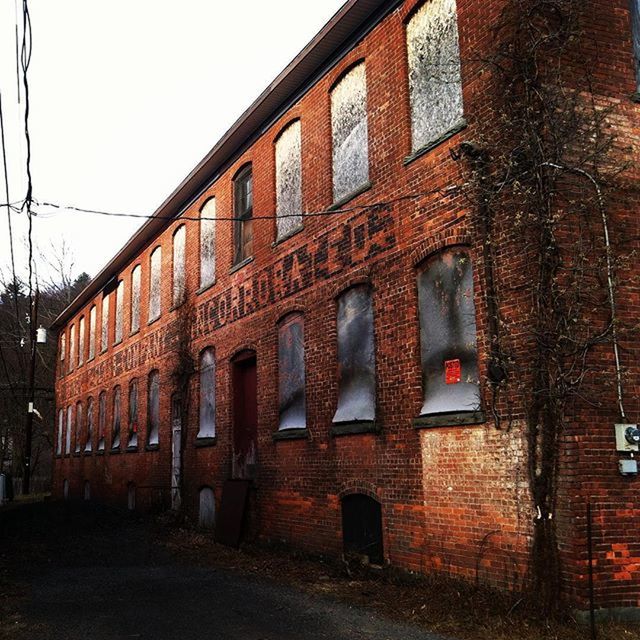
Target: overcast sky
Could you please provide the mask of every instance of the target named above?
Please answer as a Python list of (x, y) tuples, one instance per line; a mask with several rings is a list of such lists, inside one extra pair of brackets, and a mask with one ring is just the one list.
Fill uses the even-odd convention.
[[(34, 44), (29, 72), (33, 194), (38, 200), (118, 212), (151, 213), (157, 208), (241, 114), (343, 4), (343, 0), (286, 0), (231, 2), (199, 0), (29, 0)], [(47, 257), (58, 251), (63, 239), (75, 256), (75, 274), (85, 271), (94, 276), (128, 239), (142, 221), (44, 209), (34, 221), (34, 240)], [(0, 0), (0, 89), (3, 105), (11, 202), (25, 198), (24, 92), (20, 87), (22, 103), (18, 105), (15, 40), (16, 12), (21, 26), (21, 0)], [(17, 267), (24, 274), (27, 263), (25, 248), (25, 215), (12, 213)], [(5, 273), (9, 262), (7, 209), (0, 208), (0, 267)], [(41, 279), (47, 279), (47, 265), (38, 257)], [(0, 203), (5, 201), (4, 180), (0, 172)]]

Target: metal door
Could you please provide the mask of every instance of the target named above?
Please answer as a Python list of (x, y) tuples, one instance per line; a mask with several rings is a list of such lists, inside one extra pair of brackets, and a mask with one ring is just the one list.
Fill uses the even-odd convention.
[(255, 352), (247, 351), (239, 355), (233, 362), (233, 405), (234, 409), (233, 422), (233, 438), (234, 450), (232, 476), (236, 479), (254, 479), (257, 460), (257, 377)]
[(171, 509), (178, 510), (181, 505), (181, 492), (182, 458), (181, 454), (182, 440), (182, 406), (181, 399), (177, 396), (172, 397), (172, 409), (171, 413), (172, 417), (172, 456), (171, 479)]

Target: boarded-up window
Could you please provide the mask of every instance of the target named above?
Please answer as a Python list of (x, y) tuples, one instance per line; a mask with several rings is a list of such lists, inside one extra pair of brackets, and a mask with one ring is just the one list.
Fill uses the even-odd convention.
[(96, 334), (96, 307), (92, 306), (90, 311), (89, 322), (89, 353), (88, 357), (91, 361), (95, 356)]
[(200, 211), (201, 220), (200, 221), (200, 287), (204, 288), (209, 286), (215, 282), (215, 232), (216, 202), (215, 198), (209, 198)]
[(368, 182), (369, 174), (368, 151), (367, 96), (365, 63), (360, 63), (348, 72), (333, 89), (331, 93), (332, 155), (333, 165), (333, 200), (338, 201), (349, 195)]
[(637, 91), (640, 95), (640, 0), (630, 0), (633, 44), (636, 75)]
[(413, 16), (407, 25), (407, 40), (412, 136), (412, 147), (414, 151), (435, 142), (461, 122), (463, 114), (463, 109), (456, 7), (456, 0), (428, 0)]
[(114, 390), (113, 401), (112, 432), (111, 449), (117, 449), (120, 447), (121, 423), (121, 394), (120, 387), (118, 386)]
[(86, 453), (92, 451), (93, 436), (94, 430), (94, 400), (91, 396), (87, 402), (87, 429), (85, 446), (84, 449)]
[(83, 315), (79, 320), (78, 347), (78, 366), (82, 365), (84, 361), (85, 349), (85, 319)]
[(106, 392), (102, 391), (99, 396), (98, 407), (98, 437), (97, 450), (102, 452), (105, 448), (106, 415)]
[(140, 311), (141, 289), (141, 266), (137, 265), (132, 271), (131, 280), (131, 292), (130, 325), (130, 330), (132, 334), (138, 331), (140, 326)]
[(275, 147), (276, 195), (277, 239), (284, 238), (302, 226), (302, 166), (301, 143), (301, 123), (298, 119), (285, 128), (277, 139)]
[(138, 385), (137, 380), (133, 380), (130, 385), (129, 390), (129, 402), (128, 406), (129, 410), (128, 439), (128, 448), (134, 448), (138, 446)]
[(215, 437), (215, 357), (213, 349), (210, 348), (203, 351), (200, 358), (200, 406), (198, 438), (211, 437)]
[(288, 316), (281, 322), (278, 328), (278, 356), (279, 378), (279, 429), (306, 428), (305, 379), (305, 368), (304, 331), (303, 314), (296, 313)]
[(61, 456), (63, 443), (64, 423), (64, 413), (63, 409), (59, 409), (58, 414), (58, 429), (56, 447), (56, 454)]
[(82, 403), (78, 402), (76, 406), (75, 445), (75, 453), (80, 453), (82, 444), (83, 426), (83, 410)]
[(151, 322), (160, 317), (161, 311), (161, 247), (157, 247), (152, 253), (150, 259), (150, 278), (149, 301), (149, 308), (148, 321)]
[(252, 223), (253, 209), (253, 197), (252, 166), (249, 164), (238, 173), (233, 182), (234, 187), (234, 264), (239, 264), (253, 255), (253, 227)]
[(215, 498), (213, 490), (209, 487), (204, 487), (200, 489), (199, 496), (199, 527), (206, 529), (212, 529), (215, 524)]
[(473, 292), (473, 270), (468, 251), (460, 246), (439, 253), (427, 262), (418, 274), (418, 286), (422, 372), (424, 397), (421, 415), (471, 411), (478, 410), (480, 403), (477, 358), (475, 310)]
[(148, 445), (157, 445), (159, 441), (160, 411), (160, 379), (159, 372), (156, 369), (149, 374), (148, 387)]
[(337, 327), (338, 353), (338, 407), (333, 419), (333, 423), (371, 421), (375, 420), (376, 394), (374, 325), (373, 305), (369, 288), (363, 285), (359, 285), (348, 290), (339, 297), (338, 304)]
[(71, 453), (71, 443), (73, 423), (73, 410), (72, 406), (67, 406), (67, 421), (66, 430), (65, 451), (66, 455)]
[(66, 333), (62, 333), (60, 337), (60, 353), (59, 370), (59, 374), (62, 378), (65, 374), (66, 352)]
[(76, 348), (76, 335), (75, 326), (71, 325), (69, 332), (69, 371), (71, 371), (75, 368)]
[(173, 307), (178, 306), (184, 302), (186, 290), (185, 281), (185, 250), (186, 228), (183, 224), (175, 232), (173, 236)]
[(109, 318), (109, 295), (104, 295), (102, 302), (101, 325), (101, 352), (105, 352), (108, 347), (108, 340)]
[(121, 279), (118, 283), (116, 290), (115, 328), (115, 334), (114, 341), (116, 345), (121, 342), (123, 338), (124, 291), (124, 283)]

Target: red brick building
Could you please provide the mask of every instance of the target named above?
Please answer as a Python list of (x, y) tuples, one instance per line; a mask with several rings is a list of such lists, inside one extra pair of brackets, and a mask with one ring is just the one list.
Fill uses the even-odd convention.
[[(507, 3), (470, 0), (349, 0), (56, 321), (60, 347), (54, 492), (94, 498), (132, 508), (177, 507), (206, 526), (214, 520), (226, 479), (251, 479), (250, 534), (331, 556), (349, 550), (368, 555), (371, 561), (422, 572), (439, 571), (509, 589), (521, 588), (526, 578), (537, 508), (529, 484), (526, 393), (493, 403), (496, 373), (490, 370), (492, 344), (485, 245), (476, 228), (477, 206), (461, 188), (464, 142), (481, 140), (499, 97), (478, 61), (495, 47), (494, 27)], [(587, 607), (585, 503), (594, 502), (595, 581), (598, 607), (631, 608), (640, 605), (640, 505), (637, 479), (619, 474), (618, 460), (632, 455), (616, 451), (614, 423), (637, 421), (639, 375), (633, 335), (619, 333), (627, 410), (622, 421), (611, 381), (616, 379), (611, 344), (601, 345), (602, 399), (597, 408), (577, 405), (558, 443), (560, 479), (555, 512), (565, 594), (578, 609)], [(593, 48), (581, 53), (593, 57), (593, 96), (612, 107), (611, 120), (630, 157), (637, 161), (638, 104), (633, 34), (640, 32), (637, 15), (626, 0), (590, 0), (584, 29)], [(499, 303), (499, 312), (510, 321), (517, 351), (526, 356), (528, 258), (507, 228), (497, 253), (496, 277), (510, 284)], [(637, 165), (623, 172), (610, 220), (611, 237), (624, 230), (633, 249), (637, 244)], [(637, 319), (638, 291), (632, 268), (616, 289), (619, 326), (631, 328)], [(496, 414), (509, 412), (509, 429), (496, 422)]]

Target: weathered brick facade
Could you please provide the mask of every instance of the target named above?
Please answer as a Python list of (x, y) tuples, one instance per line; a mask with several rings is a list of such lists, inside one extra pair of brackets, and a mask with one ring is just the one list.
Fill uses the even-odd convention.
[[(215, 438), (198, 443), (199, 375), (191, 377), (184, 437), (182, 502), (187, 513), (197, 519), (199, 488), (212, 486), (219, 504), (223, 482), (232, 476), (233, 436), (232, 358), (246, 349), (256, 351), (258, 420), (257, 463), (252, 492), (251, 529), (256, 536), (335, 556), (342, 552), (341, 498), (354, 492), (371, 496), (382, 505), (384, 557), (391, 565), (422, 572), (435, 570), (505, 588), (520, 588), (525, 579), (535, 510), (531, 503), (527, 470), (526, 399), (516, 395), (510, 402), (511, 429), (497, 428), (489, 408), (491, 391), (487, 378), (489, 345), (483, 248), (473, 226), (473, 204), (457, 189), (461, 169), (451, 153), (462, 141), (477, 139), (493, 109), (490, 81), (472, 61), (491, 49), (494, 23), (505, 2), (457, 1), (466, 127), (412, 158), (405, 24), (417, 1), (390, 3), (351, 1), (376, 24), (343, 15), (336, 24), (367, 32), (355, 42), (321, 47), (326, 64), (283, 96), (281, 108), (266, 111), (260, 126), (245, 130), (202, 165), (156, 213), (180, 218), (149, 223), (57, 321), (67, 335), (65, 371), (59, 370), (56, 395), (61, 410), (95, 399), (93, 452), (75, 454), (75, 432), (69, 454), (55, 457), (54, 492), (60, 496), (66, 479), (71, 497), (81, 497), (88, 480), (92, 498), (126, 506), (129, 486), (135, 485), (137, 508), (169, 505), (171, 466), (171, 397), (176, 390), (177, 344), (187, 316), (193, 316), (189, 349), (195, 361), (205, 347), (215, 348)], [(640, 606), (640, 504), (637, 480), (619, 475), (612, 424), (620, 421), (612, 388), (613, 364), (606, 344), (598, 355), (612, 376), (602, 384), (602, 403), (578, 408), (561, 441), (561, 480), (557, 513), (566, 594), (579, 609), (587, 606), (585, 503), (593, 501), (597, 604), (603, 607)], [(467, 246), (472, 260), (482, 418), (478, 424), (427, 426), (414, 425), (423, 403), (417, 276), (419, 265), (445, 247)], [(289, 122), (300, 118), (302, 141), (302, 199), (305, 212), (326, 212), (333, 205), (330, 91), (342, 74), (361, 59), (366, 63), (370, 184), (332, 215), (306, 216), (302, 230), (276, 243), (274, 141)], [(628, 0), (591, 0), (593, 21), (586, 26), (593, 39), (594, 87), (600, 101), (614, 106), (612, 120), (635, 163), (620, 182), (620, 196), (612, 211), (612, 237), (637, 250), (638, 106), (630, 98), (635, 86)], [(360, 282), (370, 285), (373, 297), (376, 373), (376, 430), (333, 435), (332, 422), (338, 395), (336, 297)], [(306, 430), (293, 439), (273, 439), (278, 430), (278, 321), (293, 310), (304, 313)], [(109, 346), (102, 354), (98, 335), (95, 358), (69, 370), (69, 330), (83, 315), (88, 332), (90, 308), (95, 304), (99, 335), (104, 288), (112, 278), (124, 281), (123, 342), (114, 345), (116, 295), (110, 292)], [(501, 299), (501, 312), (512, 324), (515, 347), (526, 354), (525, 329), (529, 301), (522, 289), (529, 267), (515, 236), (505, 231), (495, 270), (510, 292)], [(233, 266), (233, 177), (249, 161), (253, 170), (253, 259), (237, 269)], [(210, 196), (216, 198), (215, 283), (200, 291), (199, 211)], [(186, 224), (186, 303), (172, 310), (172, 237), (179, 225)], [(629, 332), (622, 341), (629, 420), (638, 419), (638, 345)], [(153, 369), (160, 371), (160, 446), (146, 451), (147, 379)], [(640, 299), (633, 273), (622, 273), (618, 292), (620, 325), (631, 328), (637, 321)], [(161, 317), (148, 325), (150, 253), (162, 246)], [(131, 380), (138, 379), (139, 447), (126, 451), (128, 391)], [(141, 329), (130, 336), (131, 271), (141, 264)], [(113, 389), (121, 386), (122, 447), (111, 451)], [(106, 451), (97, 452), (98, 394), (106, 391)]]

